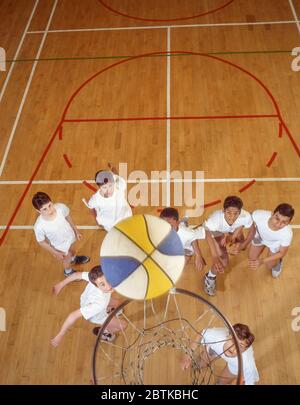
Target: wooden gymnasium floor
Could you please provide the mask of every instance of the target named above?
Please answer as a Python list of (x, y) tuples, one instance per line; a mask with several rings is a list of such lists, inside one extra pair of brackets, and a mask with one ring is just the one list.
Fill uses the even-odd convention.
[[(217, 202), (229, 194), (242, 195), (246, 209), (273, 209), (279, 202), (290, 202), (296, 209), (293, 245), (285, 261), (283, 275), (275, 281), (264, 267), (252, 273), (248, 268), (245, 252), (232, 260), (228, 274), (219, 280), (218, 295), (210, 300), (232, 321), (250, 324), (256, 336), (255, 351), (261, 384), (300, 384), (300, 333), (292, 330), (292, 309), (300, 306), (300, 282), (298, 250), (300, 239), (300, 173), (299, 156), (300, 134), (299, 101), (300, 73), (291, 69), (291, 50), (300, 45), (300, 0), (206, 0), (170, 0), (136, 1), (106, 0), (106, 5), (119, 11), (115, 13), (96, 0), (0, 0), (0, 46), (6, 50), (7, 70), (0, 73), (0, 189), (1, 261), (0, 306), (6, 310), (6, 332), (0, 332), (0, 384), (89, 384), (91, 352), (94, 342), (90, 323), (78, 321), (56, 350), (50, 344), (50, 340), (70, 311), (77, 308), (83, 284), (74, 285), (56, 299), (51, 294), (51, 287), (62, 278), (61, 266), (37, 245), (32, 229), (36, 216), (30, 202), (35, 191), (44, 191), (70, 206), (72, 216), (84, 235), (79, 251), (91, 255), (93, 265), (98, 263), (99, 249), (104, 233), (87, 227), (95, 224), (81, 201), (93, 193), (81, 181), (93, 179), (95, 171), (105, 166), (107, 161), (128, 163), (128, 171), (143, 170), (149, 175), (152, 170), (203, 170), (205, 174), (205, 203), (209, 205), (201, 218), (193, 219), (196, 224), (222, 205)], [(202, 278), (191, 263), (185, 270), (179, 285), (202, 294)], [(157, 214), (157, 207), (139, 207), (134, 212)], [(93, 75), (106, 69), (75, 95), (76, 90)], [(209, 257), (205, 243), (200, 243), (205, 255)]]

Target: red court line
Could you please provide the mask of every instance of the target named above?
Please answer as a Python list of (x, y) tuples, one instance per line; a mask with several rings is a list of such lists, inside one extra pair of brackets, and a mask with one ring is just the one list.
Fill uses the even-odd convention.
[(245, 191), (257, 182), (256, 181), (254, 178), (252, 181), (248, 183), (238, 191), (241, 193)]
[(71, 168), (72, 166), (72, 164), (68, 158), (66, 154), (63, 154), (64, 159), (68, 167)]
[(6, 236), (8, 231), (14, 220), (32, 184), (32, 182), (35, 178), (46, 156), (47, 155), (58, 132), (62, 133), (61, 127), (65, 119), (69, 108), (74, 99), (85, 86), (98, 76), (106, 71), (124, 63), (126, 63), (137, 59), (157, 55), (161, 55), (184, 54), (204, 57), (218, 61), (228, 65), (246, 74), (258, 83), (265, 91), (271, 100), (278, 116), (278, 118), (284, 127), (288, 136), (299, 157), (299, 149), (296, 143), (283, 120), (278, 104), (271, 92), (264, 83), (250, 72), (243, 68), (229, 61), (213, 55), (187, 51), (179, 51), (165, 52), (159, 51), (161, 52), (155, 52), (138, 55), (121, 60), (113, 64), (108, 66), (94, 74), (80, 85), (76, 91), (72, 95), (67, 103), (59, 123), (46, 148), (38, 162), (37, 166), (32, 175), (24, 191), (21, 196), (13, 213), (0, 239), (0, 246), (1, 246)]
[(278, 137), (281, 138), (282, 136), (283, 129), (283, 125), (281, 121), (279, 123), (279, 130)]
[(97, 190), (96, 188), (86, 181), (84, 179), (83, 183), (84, 185), (94, 192), (98, 191)]
[(222, 202), (220, 201), (222, 200), (216, 200), (214, 201), (203, 205), (205, 206), (202, 207), (206, 208), (216, 205)]
[(289, 138), (291, 142), (294, 147), (299, 158), (300, 158), (300, 150), (297, 144), (289, 130), (284, 121), (281, 118), (281, 122), (285, 131)]
[(276, 152), (274, 152), (272, 156), (268, 162), (266, 166), (269, 168), (270, 168), (273, 162), (277, 156), (279, 154)]
[(230, 119), (241, 119), (264, 118), (278, 118), (278, 115), (274, 114), (263, 114), (261, 115), (239, 115), (217, 116), (189, 116), (165, 117), (167, 116), (161, 117), (135, 117), (113, 118), (90, 118), (92, 119), (86, 118), (66, 119), (63, 121), (67, 123), (90, 122), (110, 122), (133, 121), (145, 121), (149, 120), (153, 121), (158, 120), (207, 120)]
[(141, 21), (161, 22), (174, 21), (179, 21), (191, 19), (214, 13), (230, 5), (234, 0), (230, 0), (226, 3), (212, 10), (210, 10), (206, 12), (201, 13), (197, 15), (186, 17), (182, 17), (171, 19), (151, 19), (140, 17), (132, 16), (128, 14), (123, 13), (109, 6), (102, 0), (98, 0), (99, 3), (104, 7), (110, 11), (117, 14), (127, 18), (129, 18)]
[(59, 140), (62, 140), (62, 126), (60, 126), (59, 131)]
[(35, 169), (18, 202), (11, 217), (8, 222), (4, 231), (0, 239), (0, 247), (4, 241), (9, 229), (13, 222), (26, 196), (38, 172), (54, 141), (56, 136), (57, 136), (61, 122), (57, 127), (43, 153), (39, 160), (37, 165)]

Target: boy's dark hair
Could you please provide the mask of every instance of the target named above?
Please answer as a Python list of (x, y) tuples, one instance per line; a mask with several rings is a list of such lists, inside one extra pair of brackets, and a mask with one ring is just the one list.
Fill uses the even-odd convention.
[(224, 210), (230, 207), (234, 207), (238, 209), (239, 211), (241, 210), (243, 206), (243, 202), (239, 197), (235, 196), (228, 196), (224, 201), (223, 206)]
[(98, 186), (99, 187), (109, 182), (114, 182), (114, 179), (113, 174), (111, 171), (103, 170), (103, 169), (96, 172), (95, 177), (95, 182)]
[(99, 265), (97, 266), (95, 266), (89, 271), (88, 276), (90, 282), (97, 286), (95, 282), (97, 279), (103, 276), (103, 272), (101, 266)]
[(32, 200), (32, 203), (35, 209), (40, 210), (42, 207), (44, 205), (50, 202), (51, 202), (51, 198), (46, 193), (42, 192), (38, 192), (33, 196)]
[(295, 212), (294, 208), (289, 204), (285, 203), (282, 203), (275, 208), (274, 213), (279, 212), (280, 215), (288, 217), (289, 217), (291, 221), (293, 217)]
[(246, 343), (248, 348), (249, 347), (250, 347), (254, 341), (255, 339), (255, 337), (250, 330), (248, 326), (243, 324), (238, 323), (232, 326), (239, 340), (247, 342)]
[(177, 222), (179, 219), (179, 214), (177, 209), (171, 207), (167, 207), (162, 210), (160, 214), (160, 218), (172, 218), (176, 220)]

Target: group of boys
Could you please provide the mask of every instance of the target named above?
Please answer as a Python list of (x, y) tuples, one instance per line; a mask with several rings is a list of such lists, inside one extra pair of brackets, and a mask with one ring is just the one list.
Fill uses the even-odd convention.
[[(264, 264), (270, 269), (274, 278), (278, 278), (282, 270), (282, 259), (286, 255), (292, 240), (293, 233), (289, 224), (294, 215), (294, 210), (291, 205), (284, 203), (277, 206), (273, 212), (264, 210), (256, 210), (251, 214), (242, 208), (244, 203), (238, 196), (228, 196), (224, 201), (222, 210), (214, 211), (202, 225), (195, 228), (188, 227), (186, 221), (180, 221), (178, 211), (174, 208), (164, 208), (159, 216), (169, 222), (178, 235), (182, 242), (186, 253), (186, 257), (195, 254), (195, 260), (196, 268), (201, 270), (206, 263), (202, 255), (197, 240), (205, 239), (208, 243), (212, 258), (212, 265), (209, 271), (204, 276), (204, 291), (212, 297), (216, 292), (216, 279), (218, 274), (224, 272), (229, 262), (229, 255), (237, 255), (250, 245), (248, 255), (250, 268), (255, 269)], [(267, 256), (262, 259), (261, 255), (265, 247), (268, 251)], [(247, 236), (244, 235), (243, 229), (247, 230)]]
[[(216, 278), (219, 273), (223, 273), (228, 265), (229, 255), (236, 255), (250, 246), (248, 254), (250, 268), (255, 269), (264, 263), (272, 272), (272, 277), (277, 278), (282, 270), (282, 260), (287, 252), (292, 240), (292, 231), (289, 225), (295, 210), (288, 204), (284, 203), (277, 206), (274, 211), (256, 210), (251, 214), (243, 209), (243, 202), (239, 197), (229, 196), (224, 200), (223, 209), (213, 212), (201, 226), (195, 227), (188, 226), (186, 218), (180, 222), (178, 210), (171, 207), (164, 208), (159, 216), (168, 222), (177, 233), (183, 245), (187, 262), (194, 254), (196, 268), (201, 271), (206, 264), (197, 241), (206, 239), (212, 258), (212, 264), (204, 279), (204, 291), (212, 297), (216, 292)], [(103, 324), (110, 311), (118, 305), (118, 301), (111, 297), (112, 289), (104, 277), (100, 266), (96, 266), (89, 272), (78, 272), (73, 269), (72, 265), (85, 264), (91, 259), (87, 256), (75, 256), (75, 242), (82, 238), (71, 218), (69, 208), (62, 203), (53, 203), (47, 193), (39, 192), (33, 196), (32, 202), (34, 207), (40, 214), (35, 223), (34, 230), (38, 243), (63, 264), (65, 279), (53, 287), (56, 296), (65, 286), (74, 281), (83, 279), (89, 283), (81, 296), (80, 308), (70, 313), (63, 324), (59, 332), (51, 341), (53, 346), (57, 346), (70, 326), (78, 319), (82, 317), (97, 325)], [(132, 210), (126, 199), (126, 182), (113, 170), (101, 170), (95, 174), (95, 181), (99, 189), (90, 199), (86, 205), (91, 209), (98, 225), (108, 231), (118, 222), (132, 215)], [(246, 384), (256, 383), (258, 376), (253, 355), (252, 344), (254, 337), (246, 325), (236, 324), (234, 328), (238, 337), (244, 362), (243, 374)], [(225, 348), (224, 342), (220, 347), (207, 347), (207, 358), (200, 360), (205, 363), (216, 356), (223, 356), (227, 364), (223, 371), (223, 382), (233, 380), (236, 375), (236, 356), (231, 345)], [(127, 327), (127, 322), (114, 315), (102, 335), (102, 340), (111, 341), (115, 340), (115, 332), (122, 331)], [(206, 335), (225, 333), (217, 328), (205, 331)], [(184, 370), (189, 367), (190, 361), (186, 356), (181, 363)], [(266, 257), (260, 258), (265, 247), (269, 250)], [(94, 334), (98, 334), (100, 327), (93, 328)], [(245, 228), (247, 232), (246, 238), (243, 232)], [(250, 375), (247, 382), (246, 375)]]

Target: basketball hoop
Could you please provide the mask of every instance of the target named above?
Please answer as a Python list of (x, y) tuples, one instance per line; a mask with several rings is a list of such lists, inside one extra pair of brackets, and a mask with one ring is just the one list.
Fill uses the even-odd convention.
[[(96, 385), (141, 385), (145, 384), (184, 385), (200, 385), (217, 384), (220, 374), (226, 363), (219, 355), (209, 361), (206, 348), (208, 344), (225, 342), (231, 337), (237, 352), (238, 368), (238, 373), (235, 384), (241, 384), (242, 378), (242, 358), (237, 338), (232, 326), (221, 312), (213, 305), (199, 295), (189, 291), (178, 288), (173, 288), (165, 295), (154, 300), (142, 301), (136, 301), (128, 300), (124, 302), (111, 313), (99, 331), (93, 354), (93, 380)], [(115, 315), (127, 321), (128, 327), (123, 331), (118, 333), (115, 341), (111, 342), (102, 341), (101, 337), (110, 321)], [(228, 339), (215, 342), (205, 341), (205, 333), (208, 328), (225, 328)], [(190, 366), (188, 370), (182, 370), (180, 364), (184, 355), (190, 360)], [(203, 366), (203, 356), (207, 357)], [(196, 348), (192, 350), (193, 343)]]

